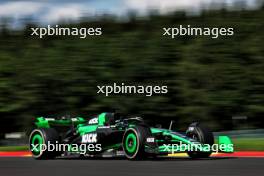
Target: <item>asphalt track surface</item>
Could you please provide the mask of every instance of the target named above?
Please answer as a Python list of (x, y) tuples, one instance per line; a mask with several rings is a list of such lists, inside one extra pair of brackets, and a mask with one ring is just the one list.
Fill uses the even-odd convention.
[(0, 158), (0, 176), (54, 176), (52, 175), (60, 176), (77, 176), (81, 175), (90, 176), (131, 176), (144, 176), (148, 175), (153, 176), (188, 176), (192, 175), (205, 176), (218, 176), (222, 175), (229, 176), (229, 175), (236, 176), (261, 176), (264, 172), (264, 158), (215, 158), (195, 160), (187, 158), (164, 158), (152, 160), (138, 161), (129, 161), (125, 159), (112, 159), (108, 158), (96, 159), (74, 159), (74, 158), (50, 160), (35, 160), (30, 157), (19, 158), (13, 157), (6, 158)]

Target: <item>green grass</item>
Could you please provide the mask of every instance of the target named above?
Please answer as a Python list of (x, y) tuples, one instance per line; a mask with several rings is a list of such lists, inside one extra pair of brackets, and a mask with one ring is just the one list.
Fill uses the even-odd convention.
[(264, 138), (235, 138), (237, 139), (232, 139), (232, 140), (234, 144), (235, 151), (264, 151)]
[(28, 146), (0, 146), (0, 151), (22, 151), (29, 150)]

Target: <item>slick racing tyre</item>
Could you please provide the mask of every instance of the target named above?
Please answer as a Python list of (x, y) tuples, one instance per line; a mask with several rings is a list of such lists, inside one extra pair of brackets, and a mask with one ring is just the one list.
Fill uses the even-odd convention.
[(53, 144), (54, 148), (57, 140), (59, 143), (59, 137), (58, 132), (54, 129), (50, 128), (48, 129), (44, 128), (40, 128), (38, 129), (34, 129), (31, 133), (29, 137), (30, 150), (32, 154), (32, 156), (36, 159), (52, 159), (59, 155), (60, 154), (55, 148), (51, 150), (53, 151), (47, 149), (48, 145), (49, 144)]
[[(214, 143), (214, 137), (212, 132), (207, 128), (196, 122), (194, 123), (192, 123), (188, 128), (186, 132), (186, 136), (194, 139), (202, 144), (209, 144), (210, 148)], [(189, 151), (187, 152), (190, 157), (193, 158), (206, 158), (210, 156), (212, 152), (211, 150), (207, 151)]]
[(128, 128), (124, 134), (122, 142), (123, 150), (127, 158), (133, 160), (137, 160), (144, 159), (147, 155), (144, 149), (144, 144), (148, 136), (151, 136), (151, 132), (149, 128), (147, 127), (139, 126), (135, 126), (137, 127), (129, 128)]

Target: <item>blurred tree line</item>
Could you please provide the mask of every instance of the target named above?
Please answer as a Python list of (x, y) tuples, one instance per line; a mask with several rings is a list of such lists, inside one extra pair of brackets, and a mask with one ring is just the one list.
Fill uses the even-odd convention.
[[(264, 102), (264, 8), (258, 10), (244, 11), (243, 10), (230, 12), (225, 10), (205, 11), (198, 16), (189, 16), (183, 12), (178, 12), (166, 15), (161, 15), (153, 13), (146, 17), (136, 17), (132, 15), (126, 20), (118, 20), (114, 17), (106, 16), (96, 20), (83, 19), (75, 24), (62, 24), (59, 26), (74, 27), (102, 27), (104, 35), (82, 39), (77, 37), (47, 36), (41, 39), (31, 35), (30, 27), (37, 25), (28, 21), (25, 28), (13, 30), (2, 25), (0, 35), (0, 129), (1, 133), (8, 131), (20, 131), (29, 128), (34, 117), (40, 116), (68, 114), (89, 117), (89, 115), (114, 109), (126, 114), (140, 115), (154, 123), (160, 123), (167, 127), (170, 120), (175, 120), (176, 127), (184, 130), (190, 122), (200, 120), (216, 130), (227, 130), (236, 128), (232, 116), (247, 116), (247, 128), (263, 128)], [(114, 95), (107, 97), (101, 94), (97, 94), (97, 85), (110, 85), (115, 82), (130, 85), (168, 85), (168, 94), (155, 95), (150, 98), (143, 95)], [(172, 39), (163, 36), (163, 27), (176, 27), (181, 24), (196, 27), (233, 27), (235, 32), (234, 36), (223, 36), (216, 39), (206, 36), (183, 36)]]

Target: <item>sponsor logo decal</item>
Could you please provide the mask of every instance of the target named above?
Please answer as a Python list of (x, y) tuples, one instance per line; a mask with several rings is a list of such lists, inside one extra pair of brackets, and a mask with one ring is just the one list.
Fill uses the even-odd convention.
[(90, 122), (87, 123), (92, 124), (98, 124), (98, 118), (94, 118), (88, 121)]
[(97, 143), (97, 134), (95, 133), (89, 133), (91, 134), (86, 134), (82, 136), (82, 143)]
[(145, 140), (149, 143), (151, 143), (155, 142), (155, 138), (153, 137), (149, 137)]

